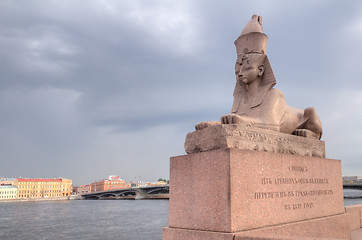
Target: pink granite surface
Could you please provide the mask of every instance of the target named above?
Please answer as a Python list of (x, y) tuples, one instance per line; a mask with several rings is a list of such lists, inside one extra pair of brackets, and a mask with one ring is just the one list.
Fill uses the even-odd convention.
[(213, 232), (209, 231), (201, 231), (185, 229), (171, 228), (163, 228), (163, 240), (234, 240), (234, 234), (230, 233)]
[(175, 228), (227, 232), (234, 232), (287, 223), (344, 213), (341, 171), (340, 161), (328, 159), (291, 155), (260, 152), (245, 150), (228, 149), (210, 151), (171, 158), (169, 226)]
[(349, 206), (345, 207), (347, 213), (349, 217), (348, 218), (350, 229), (350, 230), (354, 230), (358, 229), (362, 227), (362, 205), (356, 205), (352, 206)]
[(271, 236), (275, 237), (280, 236), (288, 237), (286, 236), (294, 237), (298, 239), (350, 239), (350, 230), (348, 224), (348, 214), (339, 214), (337, 215), (319, 218), (292, 223), (284, 224), (276, 226), (257, 229), (243, 232), (239, 232), (235, 234), (234, 240), (240, 240), (249, 239), (245, 237), (256, 237)]
[(238, 231), (283, 223), (287, 223), (344, 213), (343, 192), (341, 170), (341, 165), (339, 160), (335, 160), (292, 155), (263, 153), (257, 153), (253, 151), (238, 151), (231, 148), (230, 154), (231, 212), (231, 231)]
[(228, 151), (212, 151), (171, 158), (170, 165), (170, 189), (169, 212), (169, 226), (172, 227), (216, 231), (230, 232), (231, 227), (230, 208), (230, 165), (228, 160), (230, 155)]
[(217, 232), (175, 228), (163, 228), (163, 240), (253, 240), (328, 240), (345, 240), (350, 239), (351, 236), (348, 224), (347, 214), (340, 214), (333, 216), (325, 217), (293, 223), (287, 224), (283, 224), (276, 226), (238, 232), (230, 233)]
[(361, 228), (351, 231), (351, 240), (361, 240), (362, 238), (362, 228)]

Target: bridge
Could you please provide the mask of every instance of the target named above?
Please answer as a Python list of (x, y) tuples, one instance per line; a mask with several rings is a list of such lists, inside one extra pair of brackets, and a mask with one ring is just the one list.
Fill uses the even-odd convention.
[(82, 194), (82, 199), (88, 200), (93, 199), (91, 200), (113, 199), (166, 199), (168, 198), (169, 190), (169, 184), (165, 184), (167, 185), (163, 185), (151, 187), (135, 187), (106, 191), (96, 192), (92, 193)]
[(346, 189), (358, 189), (362, 190), (362, 183), (358, 182), (343, 182), (343, 188)]

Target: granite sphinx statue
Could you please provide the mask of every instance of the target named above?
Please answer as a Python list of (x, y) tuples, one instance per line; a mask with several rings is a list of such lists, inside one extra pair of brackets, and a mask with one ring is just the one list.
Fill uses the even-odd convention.
[(273, 130), (299, 136), (320, 139), (322, 135), (322, 125), (314, 107), (307, 108), (303, 110), (291, 107), (286, 103), (284, 95), (280, 90), (273, 88), (276, 83), (275, 77), (266, 53), (266, 49), (268, 37), (263, 33), (262, 24), (262, 18), (257, 15), (253, 15), (251, 21), (246, 25), (241, 34), (235, 42), (238, 57), (235, 65), (236, 83), (231, 114), (226, 115), (221, 117), (221, 121), (212, 121), (202, 122), (196, 125), (196, 130), (201, 130), (207, 127), (220, 124), (238, 124)]

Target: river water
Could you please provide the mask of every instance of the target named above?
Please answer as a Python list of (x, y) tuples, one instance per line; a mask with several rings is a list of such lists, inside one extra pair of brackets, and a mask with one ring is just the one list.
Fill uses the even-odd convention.
[[(0, 203), (0, 240), (45, 240), (49, 239), (64, 240), (78, 239), (93, 240), (158, 240), (162, 240), (162, 228), (168, 226), (168, 200), (77, 200), (72, 201), (53, 201), (31, 202), (8, 202)], [(348, 197), (362, 197), (362, 190), (344, 190), (344, 195)], [(345, 205), (353, 205), (362, 204), (362, 198), (355, 198), (351, 199), (345, 199)]]
[(168, 225), (168, 200), (77, 200), (72, 201), (53, 201), (31, 202), (12, 202), (0, 203), (0, 240), (44, 240), (48, 239), (57, 240), (83, 239), (88, 240), (132, 240), (162, 240), (162, 228)]
[(352, 189), (344, 189), (343, 192), (345, 198), (344, 199), (344, 205), (347, 206), (354, 205), (358, 205), (362, 204), (362, 190)]

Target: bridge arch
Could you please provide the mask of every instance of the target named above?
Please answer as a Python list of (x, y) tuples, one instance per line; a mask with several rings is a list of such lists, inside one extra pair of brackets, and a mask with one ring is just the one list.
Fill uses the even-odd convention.
[(135, 188), (121, 189), (108, 191), (98, 192), (83, 194), (82, 197), (84, 199), (93, 199), (95, 200), (100, 199), (104, 199), (108, 197), (112, 197), (114, 198), (121, 199), (122, 197), (133, 196), (137, 199), (142, 199), (147, 197), (147, 195), (165, 194), (169, 193), (169, 185), (165, 185), (167, 186), (148, 187), (142, 188)]

